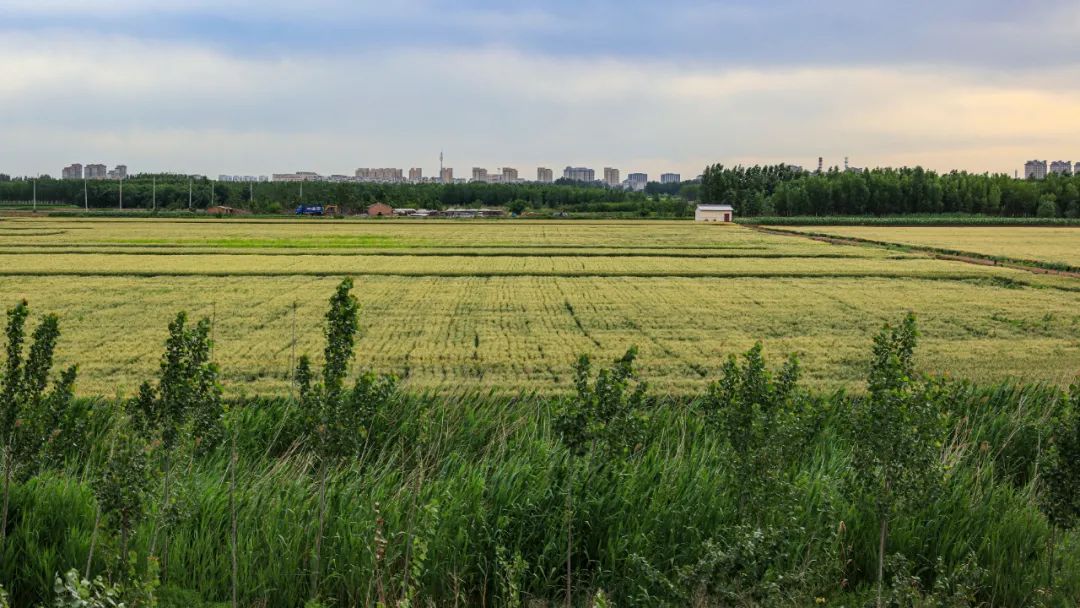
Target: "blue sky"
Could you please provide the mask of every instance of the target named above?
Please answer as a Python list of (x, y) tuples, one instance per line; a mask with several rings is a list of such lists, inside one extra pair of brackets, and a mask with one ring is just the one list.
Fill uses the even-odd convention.
[(68, 162), (126, 163), (134, 170), (264, 174), (304, 169), (349, 174), (358, 166), (420, 166), (432, 174), (441, 148), (460, 176), (474, 166), (514, 166), (530, 176), (538, 164), (559, 169), (568, 164), (696, 175), (706, 163), (791, 162), (811, 166), (821, 154), (829, 164), (907, 165), (1011, 172), (1029, 157), (1080, 159), (1080, 3), (1054, 0), (901, 2), (835, 0), (738, 2), (609, 0), (515, 2), (418, 0), (281, 2), (178, 0), (3, 0), (0, 11), (0, 173), (55, 174)]

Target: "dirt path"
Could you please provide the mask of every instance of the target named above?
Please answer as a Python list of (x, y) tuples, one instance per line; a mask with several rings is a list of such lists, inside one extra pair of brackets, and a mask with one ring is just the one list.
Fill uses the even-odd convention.
[(936, 259), (955, 261), (984, 266), (994, 266), (1027, 271), (1036, 274), (1052, 275), (1080, 279), (1080, 272), (1072, 270), (1063, 270), (1044, 267), (1033, 261), (1015, 260), (1005, 260), (968, 252), (957, 253), (945, 251), (931, 247), (862, 239), (851, 237), (837, 237), (823, 234), (780, 229), (751, 225), (744, 225), (750, 229), (767, 234), (800, 237), (836, 245), (888, 248), (900, 248), (925, 254)]

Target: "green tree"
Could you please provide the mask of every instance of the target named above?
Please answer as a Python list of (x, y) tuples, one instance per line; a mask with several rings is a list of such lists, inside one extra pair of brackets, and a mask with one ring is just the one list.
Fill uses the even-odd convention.
[[(138, 397), (132, 401), (130, 411), (135, 423), (149, 435), (156, 438), (161, 455), (162, 477), (162, 495), (157, 526), (164, 533), (161, 556), (162, 579), (168, 576), (169, 533), (175, 502), (172, 485), (174, 453), (180, 447), (185, 447), (197, 454), (206, 453), (220, 442), (223, 435), (221, 390), (218, 380), (218, 368), (211, 360), (210, 319), (203, 318), (193, 327), (188, 326), (186, 313), (180, 312), (169, 326), (169, 333), (160, 365), (157, 388), (145, 382), (140, 388)], [(157, 533), (151, 538), (150, 551), (155, 552)]]
[(798, 449), (796, 438), (784, 434), (793, 428), (799, 371), (798, 360), (792, 355), (777, 374), (769, 371), (762, 355), (762, 345), (758, 343), (743, 355), (742, 366), (734, 355), (730, 356), (723, 366), (720, 380), (712, 384), (701, 404), (707, 421), (726, 441), (735, 478), (740, 483), (739, 504), (742, 513), (760, 514), (768, 509), (761, 502), (775, 499), (780, 494), (776, 486), (783, 456)]
[(857, 497), (873, 504), (878, 524), (877, 605), (882, 606), (882, 589), (890, 521), (906, 509), (919, 504), (941, 478), (940, 448), (943, 432), (938, 404), (939, 384), (915, 377), (914, 354), (918, 334), (914, 315), (909, 313), (898, 327), (885, 326), (875, 338), (869, 378), (869, 394), (852, 403), (852, 490)]
[[(145, 516), (145, 504), (149, 481), (149, 446), (144, 439), (132, 432), (132, 427), (126, 417), (120, 416), (113, 427), (109, 454), (94, 489), (103, 517), (110, 522), (120, 539), (118, 568), (120, 572), (125, 572), (130, 559), (128, 552), (130, 534)], [(92, 561), (93, 547), (91, 543), (88, 563)]]
[(35, 459), (48, 431), (42, 427), (42, 414), (70, 401), (71, 388), (75, 378), (75, 367), (70, 368), (62, 373), (52, 392), (46, 392), (56, 345), (60, 335), (58, 316), (51, 314), (45, 316), (33, 332), (30, 347), (24, 358), (25, 324), (29, 314), (29, 304), (24, 300), (7, 311), (6, 344), (6, 358), (3, 376), (0, 380), (0, 432), (3, 443), (4, 469), (3, 503), (0, 515), (0, 546), (6, 539), (11, 480), (21, 467), (30, 465)]
[(593, 381), (591, 359), (586, 355), (581, 355), (575, 366), (575, 395), (562, 401), (556, 409), (554, 416), (554, 428), (568, 452), (566, 511), (567, 526), (565, 600), (567, 606), (572, 605), (573, 524), (574, 520), (573, 486), (580, 457), (588, 455), (591, 464), (593, 453), (598, 454), (601, 464), (627, 458), (642, 450), (650, 403), (647, 391), (647, 384), (636, 377), (633, 366), (637, 356), (637, 348), (631, 347), (612, 367), (601, 369)]
[(310, 361), (306, 355), (299, 359), (296, 374), (300, 403), (304, 413), (308, 435), (311, 439), (318, 472), (318, 501), (317, 526), (311, 573), (311, 600), (318, 600), (321, 571), (321, 554), (327, 507), (326, 486), (330, 469), (346, 459), (358, 454), (369, 437), (372, 420), (378, 411), (393, 397), (395, 386), (393, 377), (362, 374), (351, 391), (344, 388), (349, 366), (353, 359), (358, 320), (359, 304), (351, 292), (353, 280), (346, 277), (339, 285), (331, 298), (326, 316), (324, 362), (321, 383), (315, 383)]
[(1057, 216), (1057, 211), (1056, 198), (1052, 195), (1048, 194), (1041, 197), (1036, 211), (1036, 216), (1044, 218), (1052, 218)]

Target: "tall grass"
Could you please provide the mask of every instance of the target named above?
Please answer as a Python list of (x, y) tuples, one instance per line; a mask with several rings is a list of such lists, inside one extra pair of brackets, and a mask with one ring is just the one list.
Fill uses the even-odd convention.
[[(515, 605), (521, 598), (560, 601), (565, 565), (565, 489), (572, 482), (575, 499), (573, 555), (575, 594), (582, 604), (600, 588), (619, 605), (686, 605), (700, 600), (722, 605), (808, 605), (823, 597), (829, 605), (857, 603), (872, 584), (876, 568), (877, 525), (870, 506), (846, 502), (842, 488), (851, 466), (846, 429), (851, 398), (841, 395), (806, 397), (804, 428), (809, 438), (806, 450), (782, 466), (790, 491), (751, 521), (740, 521), (736, 479), (725, 444), (702, 422), (694, 400), (668, 400), (656, 406), (644, 453), (625, 462), (593, 463), (592, 473), (567, 479), (567, 454), (551, 426), (551, 401), (531, 396), (512, 398), (477, 394), (448, 398), (404, 394), (378, 420), (372, 434), (381, 440), (329, 478), (327, 529), (323, 546), (323, 596), (344, 607), (405, 598), (413, 586), (417, 602), (441, 605)], [(1046, 569), (1047, 524), (1037, 507), (1033, 480), (1045, 425), (1060, 403), (1057, 389), (1039, 386), (956, 384), (944, 406), (954, 431), (941, 450), (950, 472), (933, 501), (895, 521), (889, 552), (903, 554), (927, 588), (973, 558), (986, 573), (980, 582), (980, 600), (998, 606), (1026, 606), (1045, 595), (1065, 606), (1080, 598), (1080, 570), (1062, 570), (1052, 592), (1038, 589)], [(239, 581), (241, 605), (300, 606), (308, 598), (316, 496), (311, 458), (303, 453), (298, 408), (286, 398), (238, 401), (230, 410), (238, 429)], [(95, 512), (91, 483), (113, 407), (107, 402), (94, 402), (88, 440), (62, 472), (43, 474), (15, 488), (10, 539), (0, 564), (0, 578), (19, 606), (47, 599), (55, 573), (85, 563)], [(213, 602), (230, 598), (228, 451), (224, 448), (189, 462), (178, 474), (182, 516), (173, 528), (167, 581)], [(116, 539), (102, 535), (93, 571), (105, 573), (116, 558)], [(1080, 563), (1080, 543), (1075, 532), (1060, 545), (1065, 565)], [(152, 516), (133, 538), (140, 560), (145, 560)]]

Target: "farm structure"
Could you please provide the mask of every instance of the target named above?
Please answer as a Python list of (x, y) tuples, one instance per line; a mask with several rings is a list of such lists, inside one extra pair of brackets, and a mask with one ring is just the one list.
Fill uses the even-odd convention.
[(731, 205), (717, 204), (701, 204), (696, 207), (695, 214), (695, 221), (702, 222), (723, 222), (728, 223), (732, 221), (734, 210)]
[(394, 208), (384, 203), (377, 203), (370, 205), (367, 209), (367, 215), (370, 217), (392, 217), (396, 214)]
[(205, 213), (212, 215), (238, 215), (246, 213), (244, 210), (222, 205), (208, 207)]

